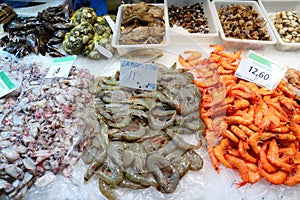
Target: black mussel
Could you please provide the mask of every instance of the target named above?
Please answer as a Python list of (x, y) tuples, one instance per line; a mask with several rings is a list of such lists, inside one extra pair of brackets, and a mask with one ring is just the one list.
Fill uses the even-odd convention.
[(37, 55), (39, 54), (39, 39), (37, 35), (32, 33), (26, 36), (26, 42), (27, 46), (29, 46), (33, 52)]
[(9, 29), (21, 29), (25, 27), (24, 23), (23, 23), (18, 19), (14, 19), (16, 20), (13, 20), (4, 27), (5, 30), (6, 28)]
[(60, 29), (54, 32), (54, 36), (60, 39), (64, 39), (65, 36), (67, 32), (70, 32), (68, 30), (64, 29)]
[(55, 37), (50, 38), (48, 42), (49, 45), (55, 45), (60, 43), (64, 40), (60, 38), (58, 38), (54, 36)]
[(26, 43), (26, 40), (25, 35), (17, 36), (19, 35), (14, 35), (11, 39), (10, 37), (10, 42), (17, 43)]
[(30, 53), (30, 49), (25, 45), (16, 50), (17, 51), (13, 54), (18, 58), (21, 58), (29, 54)]
[(49, 55), (53, 57), (61, 57), (66, 56), (60, 52), (59, 52), (58, 48), (54, 47), (54, 46), (47, 44), (46, 45), (46, 53), (47, 51)]
[(69, 5), (65, 5), (63, 10), (58, 14), (63, 14), (61, 15), (65, 18), (63, 19), (70, 20), (70, 16), (72, 16), (73, 11), (74, 10), (70, 9)]
[(39, 45), (38, 50), (39, 48), (39, 53), (44, 56), (46, 55), (46, 45), (48, 41), (48, 36), (46, 35), (41, 35), (39, 38), (39, 43), (40, 41)]
[(55, 23), (54, 25), (53, 23), (53, 27), (56, 29), (70, 29), (74, 27), (75, 26), (70, 23)]
[(55, 27), (54, 29), (53, 24), (47, 21), (42, 21), (43, 25), (49, 30), (51, 31), (55, 31)]
[(2, 47), (9, 42), (9, 38), (8, 35), (3, 36), (0, 40), (0, 46)]
[(2, 49), (10, 53), (14, 54), (22, 45), (21, 43), (8, 43), (7, 46), (6, 46)]
[(60, 16), (54, 16), (53, 19), (55, 22), (60, 23), (68, 23), (69, 21), (69, 19), (66, 19)]

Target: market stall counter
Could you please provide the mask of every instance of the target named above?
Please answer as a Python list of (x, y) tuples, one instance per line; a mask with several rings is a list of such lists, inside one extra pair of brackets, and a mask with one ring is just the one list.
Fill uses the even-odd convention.
[[(42, 24), (54, 36), (55, 28), (59, 23), (61, 30), (67, 30), (62, 40), (55, 44), (49, 44), (50, 36), (44, 45), (49, 49), (53, 45), (58, 53), (37, 51), (29, 42), (26, 33), (24, 46), (31, 52), (18, 57), (16, 53), (10, 53), (6, 41), (2, 41), (0, 69), (1, 86), (0, 95), (0, 161), (0, 199), (87, 199), (91, 200), (106, 199), (245, 199), (296, 199), (299, 195), (299, 115), (299, 97), (295, 91), (298, 86), (299, 59), (300, 53), (297, 49), (282, 52), (272, 42), (261, 48), (226, 46), (223, 38), (215, 36), (215, 26), (210, 23), (208, 33), (195, 33), (199, 38), (183, 27), (180, 31), (180, 23), (167, 25), (168, 41), (165, 45), (141, 44), (128, 50), (112, 48), (113, 35), (119, 32), (113, 29), (120, 26), (110, 26), (107, 17), (120, 23), (112, 15), (98, 16), (88, 7), (70, 13), (65, 22), (52, 20), (51, 10), (47, 10), (48, 18), (44, 19), (42, 9), (38, 19), (33, 19), (36, 24)], [(139, 16), (133, 19), (149, 26), (148, 18)], [(210, 12), (214, 2), (205, 2), (205, 10)], [(171, 0), (163, 8), (180, 9), (171, 5)], [(66, 13), (66, 6), (57, 8), (59, 13)], [(162, 24), (162, 18), (154, 22)], [(138, 9), (153, 9), (149, 6)], [(38, 27), (34, 25), (30, 29), (34, 30)], [(15, 27), (10, 27), (10, 35)], [(164, 11), (163, 18), (168, 16)], [(77, 12), (76, 18), (71, 16)], [(10, 45), (15, 40), (9, 40)]]

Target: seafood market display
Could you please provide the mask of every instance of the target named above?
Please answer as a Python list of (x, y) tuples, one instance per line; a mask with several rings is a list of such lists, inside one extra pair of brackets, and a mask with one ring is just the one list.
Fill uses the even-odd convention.
[(151, 186), (163, 193), (172, 193), (176, 188), (181, 178), (190, 170), (200, 170), (203, 165), (203, 161), (201, 157), (197, 152), (200, 148), (202, 144), (202, 134), (206, 127), (199, 114), (199, 106), (201, 102), (201, 93), (197, 86), (193, 84), (194, 79), (192, 74), (185, 69), (178, 69), (175, 64), (172, 68), (168, 68), (161, 66), (159, 70), (158, 87), (157, 91), (146, 91), (119, 86), (119, 70), (114, 76), (108, 77), (101, 77), (95, 78), (95, 83), (90, 89), (91, 92), (96, 94), (95, 104), (94, 105), (97, 117), (93, 122), (89, 122), (94, 131), (90, 135), (86, 136), (89, 139), (84, 149), (83, 160), (89, 166), (84, 176), (86, 182), (94, 175), (99, 179), (99, 188), (103, 195), (109, 199), (117, 199), (117, 195), (111, 189), (123, 187), (134, 189), (143, 189)]
[[(112, 31), (109, 25), (104, 16), (98, 16), (93, 8), (87, 7), (82, 7), (73, 14), (72, 19), (71, 17), (72, 22), (75, 26), (70, 32), (66, 34), (63, 43), (63, 48), (67, 53), (72, 55), (74, 54), (78, 55), (82, 54), (82, 55), (92, 59), (100, 59), (105, 57), (97, 50), (96, 44), (105, 48), (113, 54), (114, 50), (111, 44), (112, 38)], [(109, 15), (113, 21), (116, 19), (115, 15)]]
[(255, 9), (253, 9), (251, 5), (235, 4), (231, 4), (227, 6), (222, 6), (217, 10), (218, 14), (225, 36), (231, 38), (243, 39), (258, 40), (270, 40), (270, 37), (265, 26), (267, 21), (261, 16), (259, 14)]
[(5, 3), (1, 3), (0, 6), (0, 24), (6, 24), (8, 23), (17, 16), (17, 15), (13, 8)]
[[(271, 198), (276, 195), (282, 198), (291, 192), (297, 196), (300, 184), (300, 68), (289, 68), (283, 78), (273, 91), (237, 77), (235, 73), (242, 59), (243, 49), (265, 48), (264, 43), (272, 44), (265, 53), (277, 60), (271, 50), (286, 45), (282, 50), (296, 50), (300, 41), (300, 20), (293, 5), (268, 14), (274, 25), (271, 31), (259, 8), (262, 3), (240, 1), (236, 2), (216, 0), (212, 1), (187, 1), (174, 4), (153, 4), (146, 2), (119, 5), (118, 15), (110, 14), (99, 16), (93, 7), (85, 7), (75, 10), (69, 5), (52, 6), (37, 12), (37, 16), (18, 16), (19, 11), (4, 3), (0, 4), (0, 24), (5, 32), (0, 39), (0, 45), (3, 55), (0, 59), (0, 71), (4, 71), (18, 88), (0, 99), (0, 200), (44, 199), (55, 192), (67, 199), (82, 195), (88, 199), (151, 199), (164, 198), (175, 199), (184, 198), (187, 194), (199, 199), (211, 199), (233, 191), (239, 193), (225, 196), (234, 199), (249, 199), (248, 194), (266, 190), (260, 199)], [(114, 72), (122, 58), (140, 62), (152, 63), (158, 66), (157, 88), (153, 90), (136, 89), (122, 86), (120, 69)], [(49, 69), (44, 66), (44, 59), (69, 55), (77, 55), (84, 66), (72, 66), (67, 78), (45, 78)], [(209, 18), (213, 15), (217, 22), (224, 45), (214, 44), (206, 46), (211, 52), (204, 58), (200, 43), (193, 42), (199, 35), (201, 44), (215, 29)], [(175, 31), (186, 33), (183, 38), (162, 49), (147, 48), (167, 45), (170, 40), (179, 39), (177, 34), (169, 35), (169, 26)], [(298, 58), (297, 52), (276, 52), (282, 55), (295, 56), (285, 62), (290, 63)], [(6, 92), (3, 86), (6, 77), (0, 76), (0, 93)], [(138, 49), (108, 59), (117, 52), (122, 54), (122, 49)], [(282, 40), (276, 35), (277, 43), (273, 39), (274, 26)], [(224, 51), (227, 44), (230, 49), (241, 47), (232, 52)], [(102, 73), (114, 74), (110, 76), (96, 76)], [(110, 18), (116, 23), (111, 28)], [(88, 69), (96, 70), (94, 76)], [(132, 70), (130, 75), (137, 76)], [(216, 8), (210, 14), (211, 7)]]
[(160, 44), (165, 43), (165, 35), (166, 33), (164, 15), (164, 8), (157, 5), (152, 5), (141, 2), (135, 5), (124, 5), (122, 12), (122, 20), (121, 20), (119, 44), (122, 45), (147, 44)]
[(72, 14), (73, 10), (67, 5), (59, 5), (61, 6), (50, 7), (38, 13), (37, 17), (19, 17), (6, 25), (5, 28), (9, 34), (1, 38), (0, 42), (0, 46), (6, 51), (13, 54), (17, 57), (20, 58), (25, 56), (32, 52), (38, 55), (40, 54), (44, 56), (47, 52), (49, 56), (58, 57), (64, 56), (54, 45), (58, 44), (62, 42), (66, 33), (70, 31), (73, 26), (70, 22), (70, 18)]
[(270, 14), (270, 18), (274, 24), (274, 25), (282, 40), (287, 43), (291, 43), (300, 42), (300, 20), (298, 16), (296, 11), (282, 11), (274, 14)]
[(201, 3), (196, 3), (192, 5), (183, 6), (182, 8), (174, 5), (171, 5), (168, 9), (169, 18), (169, 22), (171, 27), (175, 25), (180, 26), (188, 30), (189, 33), (209, 33), (208, 20), (203, 8), (203, 2), (199, 2)]
[[(77, 162), (80, 157), (82, 151), (81, 146), (82, 142), (81, 137), (81, 133), (90, 130), (85, 130), (85, 124), (80, 117), (82, 112), (91, 101), (93, 97), (88, 90), (90, 82), (94, 77), (85, 70), (73, 67), (68, 78), (45, 79), (46, 74), (39, 65), (34, 63), (28, 64), (22, 64), (9, 59), (5, 60), (1, 59), (0, 69), (5, 71), (20, 84), (20, 88), (0, 99), (0, 189), (1, 199), (22, 199), (27, 190), (33, 185), (41, 187), (46, 184), (48, 178), (53, 177), (62, 171), (64, 175), (68, 176), (72, 166)], [(84, 116), (87, 121), (89, 116)]]
[(210, 158), (215, 170), (220, 171), (220, 163), (227, 167), (238, 171), (243, 181), (235, 183), (240, 187), (247, 183), (254, 184), (262, 178), (275, 185), (284, 184), (290, 186), (297, 185), (300, 181), (299, 147), (300, 133), (300, 109), (299, 98), (287, 87), (287, 83), (283, 78), (275, 90), (270, 90), (260, 87), (253, 83), (242, 80), (233, 75), (241, 59), (241, 51), (232, 53), (223, 52), (224, 46), (212, 45), (215, 49), (211, 53), (208, 60), (195, 61), (191, 69), (197, 77), (203, 78), (206, 80), (194, 80), (202, 91), (203, 99), (200, 110), (201, 116), (207, 127), (205, 134), (207, 141)]

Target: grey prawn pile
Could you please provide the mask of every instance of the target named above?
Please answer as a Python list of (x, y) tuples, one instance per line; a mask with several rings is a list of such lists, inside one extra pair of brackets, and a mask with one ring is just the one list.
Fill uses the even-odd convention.
[(22, 199), (25, 194), (32, 185), (45, 184), (45, 176), (53, 177), (57, 174), (61, 172), (68, 177), (72, 166), (78, 161), (82, 152), (81, 144), (83, 143), (81, 135), (82, 131), (85, 127), (80, 118), (81, 113), (90, 102), (93, 97), (89, 92), (89, 87), (94, 78), (87, 70), (72, 68), (68, 78), (63, 78), (45, 79), (47, 70), (43, 70), (37, 63), (27, 64), (21, 64), (12, 60), (4, 58), (0, 60), (0, 69), (8, 73), (10, 77), (15, 79), (21, 85), (18, 89), (0, 99), (0, 199)]
[(199, 115), (199, 106), (202, 100), (201, 92), (193, 83), (194, 79), (193, 75), (185, 69), (179, 68), (175, 65), (170, 68), (160, 66), (159, 71), (157, 91), (148, 91), (123, 87), (119, 85), (120, 71), (115, 72), (115, 76), (95, 78), (94, 84), (89, 91), (95, 95), (94, 110), (87, 111), (96, 113), (93, 120), (86, 121), (92, 131), (86, 136), (87, 140), (82, 157), (84, 162), (88, 167), (84, 175), (84, 181), (88, 182), (92, 177), (99, 180), (98, 188), (107, 199), (119, 199), (113, 190), (119, 188), (140, 189), (155, 187), (160, 193), (171, 193), (175, 191), (181, 178), (190, 170), (197, 171), (203, 167), (203, 161), (201, 156), (198, 152), (202, 145), (205, 126)]

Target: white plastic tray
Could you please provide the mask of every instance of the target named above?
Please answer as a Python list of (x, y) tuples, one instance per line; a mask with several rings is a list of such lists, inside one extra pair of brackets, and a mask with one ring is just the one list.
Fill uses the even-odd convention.
[[(262, 10), (259, 5), (256, 1), (239, 1), (219, 0), (213, 0), (215, 1), (211, 2), (212, 6), (212, 10), (214, 17), (215, 20), (218, 26), (221, 38), (223, 42), (223, 45), (228, 48), (234, 48), (253, 49), (264, 49), (268, 46), (277, 44), (276, 43), (276, 38), (273, 32), (269, 23), (266, 19)], [(269, 41), (259, 40), (239, 39), (226, 37), (224, 32), (220, 21), (218, 15), (218, 11), (222, 5), (225, 7), (229, 5), (234, 4), (251, 5), (253, 9), (257, 11), (259, 15), (259, 17), (261, 17), (265, 18), (266, 22), (266, 27), (267, 31), (270, 36), (270, 40)]]
[(274, 0), (259, 0), (259, 3), (274, 33), (277, 40), (276, 48), (281, 51), (295, 51), (300, 49), (300, 43), (287, 43), (282, 40), (272, 21), (269, 16), (271, 15), (269, 14), (274, 14), (281, 11), (296, 11), (299, 18), (300, 16), (300, 4), (299, 0), (286, 0), (282, 1)]
[(124, 4), (119, 6), (117, 15), (116, 20), (115, 31), (114, 29), (112, 41), (112, 46), (116, 48), (120, 54), (123, 54), (128, 52), (134, 50), (141, 48), (161, 48), (166, 47), (169, 43), (169, 27), (168, 12), (166, 4), (150, 4), (153, 5), (158, 6), (163, 8), (164, 10), (165, 31), (165, 38), (162, 44), (144, 44), (124, 45), (120, 45), (119, 43), (120, 33), (121, 23), (123, 19), (122, 18), (124, 8), (129, 5), (135, 5), (133, 4)]
[(210, 4), (209, 0), (184, 0), (186, 1), (178, 0), (166, 0), (166, 5), (167, 3), (168, 8), (172, 5), (179, 6), (177, 7), (182, 7), (188, 5), (192, 5), (194, 4), (203, 2), (203, 9), (208, 21), (209, 32), (207, 33), (190, 33), (185, 29), (181, 27), (176, 26), (170, 27), (170, 35), (174, 35), (179, 36), (175, 40), (180, 39), (181, 34), (192, 38), (196, 40), (200, 40), (213, 39), (219, 37), (218, 28), (213, 17), (212, 12), (211, 4)]

